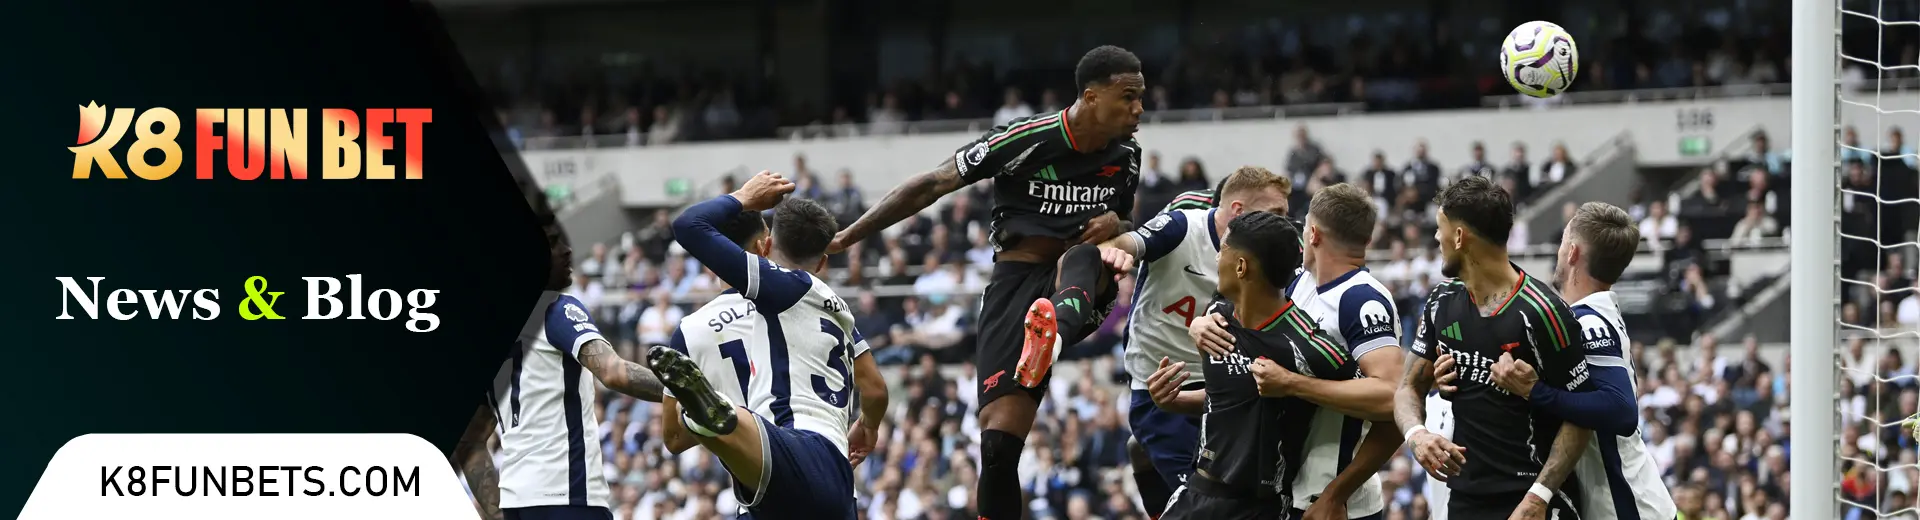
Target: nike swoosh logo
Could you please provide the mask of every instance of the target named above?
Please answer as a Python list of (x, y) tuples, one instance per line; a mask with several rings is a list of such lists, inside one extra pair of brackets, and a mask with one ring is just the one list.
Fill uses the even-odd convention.
[(1206, 275), (1194, 269), (1192, 265), (1186, 265), (1188, 266), (1183, 266), (1183, 270), (1188, 273), (1197, 276), (1206, 277)]

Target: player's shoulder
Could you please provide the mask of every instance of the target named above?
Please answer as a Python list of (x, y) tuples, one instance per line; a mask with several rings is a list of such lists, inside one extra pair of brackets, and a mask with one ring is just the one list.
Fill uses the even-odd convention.
[(1523, 274), (1524, 280), (1522, 287), (1528, 296), (1540, 299), (1545, 306), (1564, 308), (1570, 307), (1569, 302), (1565, 301), (1551, 284), (1530, 274)]
[(575, 296), (559, 292), (546, 307), (545, 312), (546, 320), (551, 321), (559, 320), (580, 323), (591, 322), (591, 314), (586, 310), (586, 305)]
[(830, 313), (850, 312), (850, 309), (847, 304), (828, 283), (810, 273), (805, 273), (812, 281), (812, 285), (803, 300), (802, 304), (810, 305)]
[(1448, 278), (1437, 283), (1429, 290), (1428, 299), (1429, 303), (1450, 301), (1455, 298), (1466, 297), (1466, 288), (1465, 283), (1457, 278)]

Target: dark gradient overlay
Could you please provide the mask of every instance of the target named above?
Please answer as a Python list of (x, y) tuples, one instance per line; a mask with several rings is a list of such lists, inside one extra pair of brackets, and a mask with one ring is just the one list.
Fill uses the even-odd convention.
[[(17, 514), (54, 453), (70, 439), (86, 433), (389, 432), (417, 434), (450, 452), (541, 289), (547, 264), (546, 245), (533, 211), (501, 152), (491, 114), (428, 7), (410, 2), (328, 1), (324, 2), (46, 2), (10, 17), (8, 58), (0, 67), (7, 113), (0, 121), (6, 164), (0, 204), (7, 231), (0, 247), (0, 330), (7, 332), (0, 381), (0, 517)], [(309, 180), (233, 180), (219, 154), (216, 180), (194, 180), (193, 108), (309, 108)], [(319, 180), (318, 120), (322, 108), (433, 108), (433, 122), (425, 127), (424, 180)], [(71, 178), (79, 106), (91, 101), (113, 108), (169, 107), (182, 117), (182, 170), (162, 181)], [(220, 289), (221, 316), (215, 321), (148, 319), (144, 303), (136, 320), (56, 320), (63, 295), (56, 276), (105, 276), (100, 289)], [(364, 274), (366, 289), (437, 289), (438, 331), (409, 333), (402, 319), (306, 321), (304, 276), (343, 276)], [(238, 313), (244, 279), (265, 276), (271, 291), (286, 291), (275, 309), (285, 320), (246, 321)], [(401, 150), (392, 150), (386, 163), (401, 165)], [(130, 129), (120, 150), (136, 138)]]

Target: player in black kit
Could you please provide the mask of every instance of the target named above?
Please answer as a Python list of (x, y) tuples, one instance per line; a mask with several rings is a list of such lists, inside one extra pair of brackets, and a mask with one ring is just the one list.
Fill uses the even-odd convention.
[[(989, 236), (995, 248), (995, 263), (984, 297), (977, 356), (981, 467), (977, 492), (980, 519), (1018, 520), (1025, 509), (1016, 469), (1061, 343), (1076, 341), (1098, 328), (1117, 293), (1112, 273), (1130, 267), (1130, 260), (1105, 265), (1096, 245), (1133, 227), (1123, 217), (1131, 214), (1139, 174), (1140, 148), (1132, 137), (1138, 126), (1145, 86), (1140, 59), (1122, 48), (1102, 45), (1083, 56), (1074, 71), (1081, 95), (1068, 109), (1016, 119), (963, 146), (934, 170), (907, 179), (835, 238), (828, 251), (833, 254), (933, 204), (943, 196), (975, 182), (992, 179), (994, 198)], [(1030, 306), (1047, 310), (1051, 343), (1028, 342), (1026, 320)]]
[[(1412, 446), (1417, 461), (1435, 478), (1448, 483), (1450, 519), (1534, 519), (1579, 520), (1575, 498), (1562, 491), (1578, 491), (1569, 476), (1591, 438), (1591, 431), (1530, 406), (1527, 400), (1506, 392), (1491, 381), (1490, 367), (1504, 352), (1537, 367), (1543, 382), (1569, 391), (1591, 391), (1575, 316), (1548, 283), (1529, 276), (1509, 261), (1505, 247), (1515, 211), (1509, 194), (1481, 177), (1469, 176), (1447, 187), (1436, 198), (1439, 241), (1443, 257), (1443, 274), (1453, 277), (1432, 289), (1419, 320), (1400, 388), (1396, 391), (1395, 420)], [(1458, 367), (1457, 391), (1450, 396), (1456, 421), (1454, 440), (1425, 429), (1425, 399), (1434, 381), (1432, 363), (1442, 353), (1454, 355)]]
[[(1345, 380), (1358, 376), (1358, 365), (1349, 352), (1318, 329), (1317, 321), (1287, 298), (1283, 290), (1290, 282), (1300, 261), (1298, 232), (1285, 216), (1267, 212), (1253, 212), (1230, 221), (1218, 257), (1218, 289), (1222, 298), (1209, 307), (1227, 318), (1227, 329), (1235, 338), (1234, 350), (1225, 355), (1207, 355), (1203, 369), (1208, 383), (1203, 391), (1207, 405), (1201, 428), (1201, 444), (1192, 474), (1173, 498), (1161, 519), (1256, 520), (1284, 518), (1293, 503), (1291, 485), (1305, 456), (1305, 446), (1317, 405), (1296, 397), (1264, 397), (1249, 367), (1257, 363), (1273, 363), (1297, 373), (1322, 379)], [(1179, 363), (1156, 370), (1149, 388), (1178, 390), (1178, 386), (1164, 384), (1167, 374), (1184, 374)]]

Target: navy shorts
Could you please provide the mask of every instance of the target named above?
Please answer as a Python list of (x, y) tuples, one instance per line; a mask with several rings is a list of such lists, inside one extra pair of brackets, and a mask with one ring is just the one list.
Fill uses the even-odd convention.
[(1167, 482), (1169, 489), (1177, 489), (1183, 485), (1194, 467), (1194, 459), (1199, 442), (1200, 418), (1163, 410), (1153, 403), (1149, 393), (1144, 390), (1133, 390), (1131, 394), (1130, 425), (1134, 437), (1146, 450), (1155, 468)]
[(613, 516), (609, 508), (593, 506), (537, 506), (522, 508), (507, 508), (502, 510), (505, 520), (612, 520)]
[(807, 520), (853, 520), (857, 519), (852, 467), (842, 450), (818, 433), (790, 428), (779, 427), (756, 415), (761, 425), (763, 464), (762, 481), (756, 485), (748, 485), (734, 480), (735, 497), (750, 513), (754, 520), (802, 519)]

